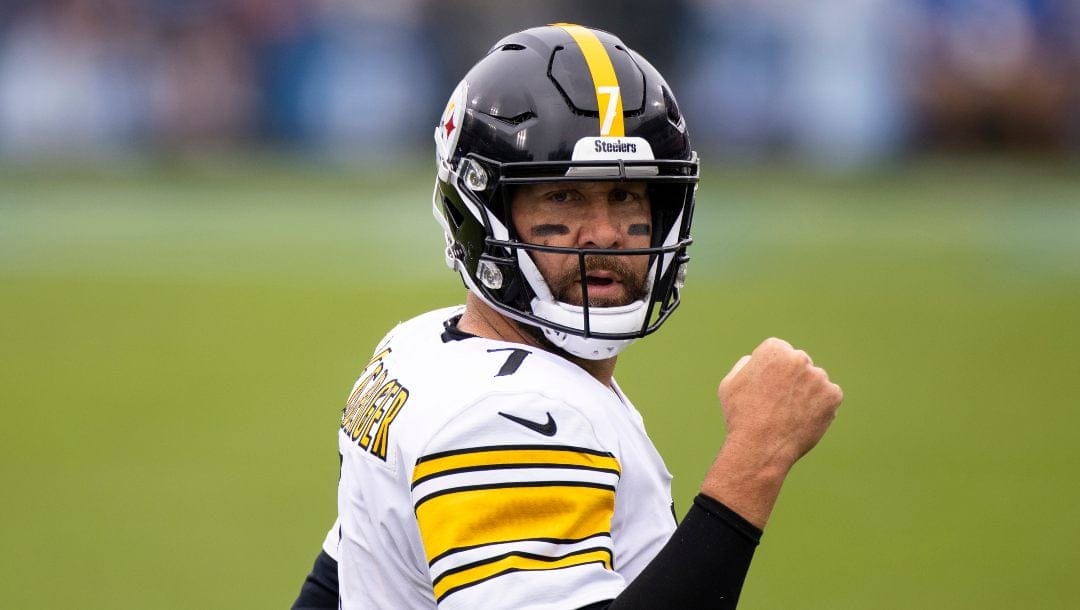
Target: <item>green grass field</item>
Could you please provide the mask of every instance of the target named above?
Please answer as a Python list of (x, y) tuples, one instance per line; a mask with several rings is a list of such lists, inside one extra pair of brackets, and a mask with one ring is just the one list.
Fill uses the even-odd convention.
[[(336, 422), (346, 394), (375, 342), (392, 324), (429, 308), (462, 300), (461, 282), (441, 263), (441, 238), (429, 211), (431, 176), (426, 166), (365, 174), (244, 162), (182, 168), (0, 169), (0, 484), (4, 490), (0, 523), (0, 605), (11, 608), (280, 608), (289, 605), (335, 513)], [(640, 409), (673, 474), (678, 512), (683, 513), (724, 435), (714, 386), (738, 357), (772, 334), (806, 348), (846, 390), (846, 404), (824, 443), (794, 469), (748, 577), (741, 608), (751, 609), (1076, 608), (1075, 582), (1080, 563), (1080, 167), (1073, 163), (992, 160), (926, 160), (840, 178), (785, 168), (705, 169), (685, 304), (660, 333), (632, 348), (620, 361), (619, 378)]]

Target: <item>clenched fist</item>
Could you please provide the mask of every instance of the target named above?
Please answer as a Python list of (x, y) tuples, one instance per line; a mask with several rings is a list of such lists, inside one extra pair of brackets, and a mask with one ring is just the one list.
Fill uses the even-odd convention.
[(703, 492), (723, 502), (762, 528), (771, 511), (784, 479), (794, 463), (814, 447), (822, 437), (833, 420), (844, 395), (841, 388), (830, 381), (826, 372), (815, 365), (807, 353), (780, 339), (770, 338), (758, 346), (751, 355), (741, 358), (719, 384), (718, 393), (728, 430), (725, 443), (702, 488)]
[(772, 466), (788, 468), (817, 444), (834, 418), (843, 396), (841, 388), (830, 381), (824, 369), (816, 366), (806, 352), (795, 349), (782, 339), (770, 338), (759, 345), (750, 356), (740, 359), (719, 385), (718, 393), (728, 430), (728, 442), (744, 443), (761, 455)]

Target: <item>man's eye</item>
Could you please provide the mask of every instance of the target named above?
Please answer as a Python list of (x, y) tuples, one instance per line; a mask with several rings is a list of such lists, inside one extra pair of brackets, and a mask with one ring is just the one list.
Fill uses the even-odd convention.
[(635, 193), (623, 190), (613, 190), (610, 195), (610, 200), (617, 202), (630, 202), (639, 198)]
[(549, 194), (548, 198), (552, 201), (557, 202), (565, 202), (571, 200), (571, 193), (568, 191), (557, 191)]

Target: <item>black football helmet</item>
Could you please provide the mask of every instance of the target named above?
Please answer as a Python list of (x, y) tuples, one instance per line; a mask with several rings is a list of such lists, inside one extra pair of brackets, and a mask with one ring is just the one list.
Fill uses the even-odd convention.
[[(610, 33), (571, 24), (556, 24), (517, 32), (499, 41), (466, 75), (454, 91), (435, 131), (437, 176), (433, 197), (434, 213), (446, 233), (448, 265), (460, 273), (467, 287), (499, 312), (522, 323), (538, 327), (552, 344), (575, 356), (590, 359), (611, 358), (634, 340), (655, 331), (678, 305), (689, 259), (687, 255), (699, 165), (690, 145), (686, 125), (667, 83), (653, 66)], [(510, 202), (513, 187), (553, 181), (644, 181), (651, 204), (653, 219), (651, 247), (639, 249), (565, 248), (524, 243), (510, 223)], [(585, 257), (619, 254), (649, 256), (646, 296), (628, 305), (610, 307), (590, 306), (587, 291)], [(530, 255), (537, 251), (564, 253), (577, 257), (584, 294), (582, 306), (557, 301)]]

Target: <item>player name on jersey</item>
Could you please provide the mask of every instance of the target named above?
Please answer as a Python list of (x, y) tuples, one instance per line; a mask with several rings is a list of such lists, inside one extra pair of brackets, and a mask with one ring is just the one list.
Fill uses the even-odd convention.
[(386, 460), (389, 430), (392, 424), (409, 397), (409, 390), (401, 385), (396, 378), (390, 378), (390, 372), (383, 362), (391, 352), (391, 348), (386, 348), (375, 355), (368, 364), (349, 397), (342, 416), (341, 429), (357, 444), (385, 462)]

